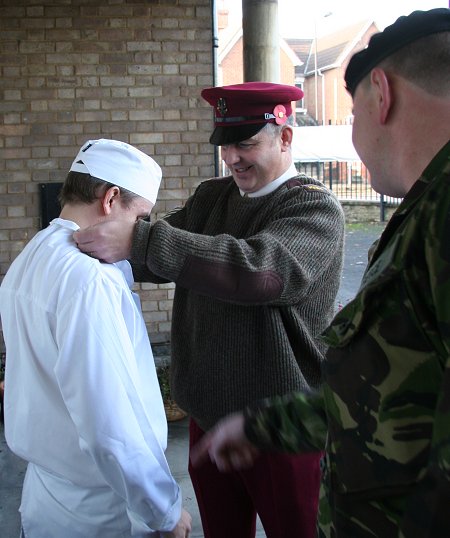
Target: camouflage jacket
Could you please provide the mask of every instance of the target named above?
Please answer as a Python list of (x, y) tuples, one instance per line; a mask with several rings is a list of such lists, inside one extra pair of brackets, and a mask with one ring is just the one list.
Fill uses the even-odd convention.
[(354, 538), (450, 537), (450, 141), (438, 154), (409, 192), (388, 224), (375, 249), (355, 299), (339, 312), (324, 335), (330, 347), (323, 366), (323, 394), (295, 394), (276, 399), (246, 411), (246, 433), (259, 446), (295, 451), (321, 449), (326, 440), (326, 455), (324, 459), (323, 490), (319, 519), (320, 535)]

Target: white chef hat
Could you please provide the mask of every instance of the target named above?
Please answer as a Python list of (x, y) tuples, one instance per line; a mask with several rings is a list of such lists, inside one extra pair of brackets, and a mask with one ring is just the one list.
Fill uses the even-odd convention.
[(128, 190), (150, 201), (155, 204), (162, 176), (161, 168), (152, 158), (136, 148), (124, 142), (110, 139), (88, 140), (83, 146), (72, 163), (70, 171), (85, 173)]

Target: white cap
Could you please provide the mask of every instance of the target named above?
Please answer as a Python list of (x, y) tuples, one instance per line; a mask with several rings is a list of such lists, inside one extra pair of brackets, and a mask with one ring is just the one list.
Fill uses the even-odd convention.
[(70, 171), (85, 173), (124, 188), (146, 199), (155, 204), (162, 176), (161, 168), (152, 158), (136, 148), (124, 142), (108, 139), (88, 140), (84, 145), (83, 145), (71, 166)]

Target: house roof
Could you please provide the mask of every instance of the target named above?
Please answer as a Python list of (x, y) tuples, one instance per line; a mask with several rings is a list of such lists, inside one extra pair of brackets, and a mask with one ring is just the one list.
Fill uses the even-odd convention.
[[(362, 39), (366, 33), (371, 29), (377, 31), (377, 28), (373, 20), (364, 20), (338, 30), (332, 33), (317, 38), (317, 69), (322, 71), (341, 66), (347, 58), (355, 49), (359, 49), (364, 46)], [(314, 73), (316, 60), (315, 55), (315, 39), (286, 39), (287, 43), (294, 51), (303, 63), (300, 70), (305, 76)]]
[(307, 38), (303, 39), (287, 39), (287, 43), (296, 54), (302, 63), (302, 64), (306, 64), (312, 49), (314, 40), (311, 38)]

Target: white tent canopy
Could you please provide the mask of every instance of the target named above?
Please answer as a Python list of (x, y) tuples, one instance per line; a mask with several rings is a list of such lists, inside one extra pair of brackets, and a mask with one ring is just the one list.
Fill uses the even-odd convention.
[(348, 162), (361, 161), (352, 143), (352, 125), (340, 125), (338, 126), (320, 126), (294, 127), (294, 133), (292, 145), (293, 158), (294, 162), (317, 162), (340, 161), (350, 161)]

